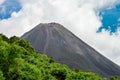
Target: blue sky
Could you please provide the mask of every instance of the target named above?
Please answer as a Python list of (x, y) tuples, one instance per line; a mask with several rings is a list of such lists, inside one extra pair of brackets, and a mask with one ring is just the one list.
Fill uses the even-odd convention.
[[(113, 8), (109, 9), (105, 9), (101, 10), (99, 16), (103, 17), (102, 18), (102, 26), (100, 26), (97, 32), (101, 32), (103, 29), (109, 31), (111, 32), (109, 33), (113, 33), (116, 32), (117, 29), (120, 25), (120, 18), (119, 20), (120, 16), (120, 4), (118, 4)], [(20, 2), (18, 1), (20, 0), (5, 0), (0, 6), (0, 20), (6, 19), (10, 18), (13, 12), (19, 12), (20, 11), (22, 7)]]
[[(120, 4), (120, 0), (2, 0), (5, 2), (1, 3), (3, 4), (0, 3), (0, 33), (2, 33), (8, 36), (9, 37), (14, 35), (19, 36), (23, 35), (26, 32), (33, 28), (40, 23), (43, 23), (56, 22), (61, 24), (72, 32), (81, 39), (94, 48), (102, 54), (120, 65), (120, 31), (116, 32), (117, 29), (120, 24), (119, 17), (120, 19)], [(99, 16), (96, 14), (96, 10), (101, 10)], [(108, 9), (107, 5), (108, 6), (115, 6), (114, 8)], [(112, 33), (118, 34), (116, 35), (109, 35)], [(16, 13), (12, 15), (13, 12), (17, 12)], [(102, 17), (102, 19), (100, 22), (100, 17)], [(101, 31), (104, 29), (106, 31)], [(110, 33), (108, 32), (109, 30), (110, 32)], [(101, 25), (102, 22), (102, 27)]]
[(102, 25), (99, 29), (98, 32), (100, 32), (104, 29), (105, 30), (111, 31), (109, 32), (112, 33), (116, 32), (117, 28), (120, 27), (120, 4), (118, 4), (113, 8), (109, 9), (105, 9), (100, 12), (100, 17), (101, 15), (103, 19), (102, 20)]
[(17, 12), (22, 8), (20, 2), (17, 0), (7, 0), (3, 2), (0, 6), (0, 20), (6, 19), (10, 18), (12, 13), (15, 12)]

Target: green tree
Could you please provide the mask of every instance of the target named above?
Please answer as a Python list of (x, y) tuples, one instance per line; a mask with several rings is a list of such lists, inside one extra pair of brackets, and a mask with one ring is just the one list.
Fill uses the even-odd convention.
[(120, 77), (116, 76), (112, 76), (111, 75), (110, 80), (120, 80)]
[(0, 38), (4, 41), (9, 42), (9, 38), (2, 34), (0, 34)]
[(12, 36), (14, 37), (10, 37), (9, 42), (12, 43), (13, 43), (20, 40), (20, 38), (16, 36)]
[(5, 80), (5, 77), (4, 79), (3, 74), (1, 70), (0, 71), (0, 80)]
[[(47, 55), (36, 52), (33, 48), (29, 43), (29, 42), (19, 38), (15, 36), (14, 36), (7, 40), (8, 39), (4, 36), (5, 37), (0, 37), (0, 80), (108, 80), (106, 79), (101, 77), (97, 74), (93, 73), (89, 71), (90, 72), (85, 72), (78, 70), (72, 70), (65, 65), (57, 63), (57, 62), (53, 60), (53, 58), (47, 56)], [(113, 77), (110, 79), (115, 80), (119, 80), (119, 78)]]

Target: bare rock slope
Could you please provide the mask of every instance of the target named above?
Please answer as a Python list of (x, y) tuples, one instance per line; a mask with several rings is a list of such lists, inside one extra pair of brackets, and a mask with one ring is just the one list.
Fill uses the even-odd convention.
[(22, 38), (28, 40), (38, 52), (43, 52), (47, 54), (49, 56), (51, 56), (60, 63), (66, 64), (71, 68), (77, 68), (83, 70), (90, 70), (97, 73), (101, 74), (103, 76), (107, 77), (112, 76), (116, 76), (114, 75), (120, 76), (120, 67), (99, 53), (91, 47), (81, 40), (68, 30), (61, 25), (56, 23), (45, 23), (43, 24), (41, 23), (31, 30), (23, 35)]

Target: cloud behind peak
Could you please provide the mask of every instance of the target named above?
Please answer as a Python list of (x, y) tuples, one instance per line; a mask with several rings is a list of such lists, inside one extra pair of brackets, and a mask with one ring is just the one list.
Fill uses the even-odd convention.
[(109, 31), (102, 30), (101, 33), (96, 33), (96, 32), (101, 25), (102, 27), (102, 17), (100, 16), (99, 15), (100, 10), (103, 9), (111, 8), (113, 7), (120, 2), (119, 0), (98, 0), (100, 1), (94, 0), (28, 0), (30, 1), (24, 0), (20, 0), (22, 7), (22, 8), (19, 12), (15, 13), (17, 12), (12, 13), (11, 18), (10, 18), (6, 20), (1, 20), (0, 23), (1, 27), (0, 28), (0, 32), (5, 34), (8, 36), (16, 35), (20, 36), (31, 29), (36, 25), (40, 23), (56, 22), (61, 24), (71, 31), (80, 38), (86, 42), (97, 50), (101, 53), (106, 56), (110, 59), (118, 64), (120, 64), (120, 53), (119, 55), (120, 49), (120, 39), (119, 28), (116, 33), (119, 35), (109, 35)]

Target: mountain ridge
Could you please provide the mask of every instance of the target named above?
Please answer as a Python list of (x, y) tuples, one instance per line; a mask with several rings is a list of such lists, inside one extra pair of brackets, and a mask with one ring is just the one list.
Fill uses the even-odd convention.
[(28, 40), (38, 52), (43, 52), (47, 54), (49, 56), (51, 56), (56, 60), (61, 63), (66, 64), (71, 68), (77, 68), (83, 70), (90, 70), (94, 72), (96, 72), (102, 75), (103, 76), (107, 77), (112, 76), (120, 76), (120, 67), (99, 53), (93, 48), (91, 47), (83, 41), (76, 36), (71, 32), (65, 28), (61, 24), (55, 23), (41, 23), (31, 30), (23, 35), (22, 38)]

